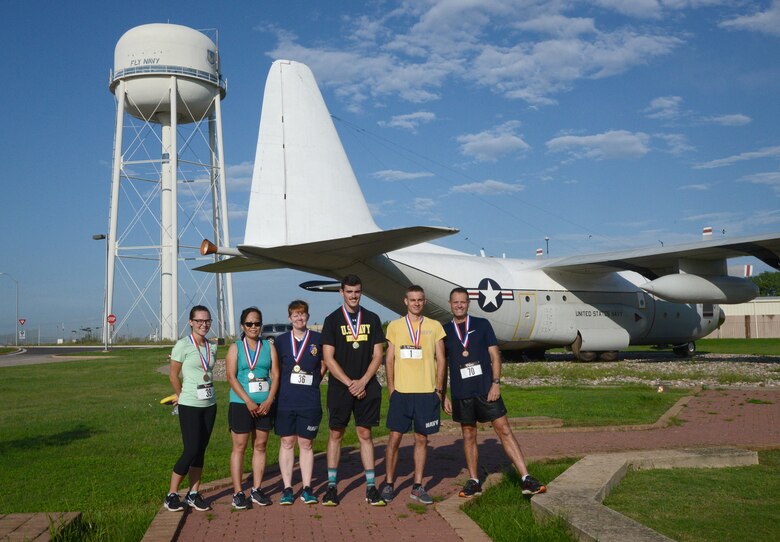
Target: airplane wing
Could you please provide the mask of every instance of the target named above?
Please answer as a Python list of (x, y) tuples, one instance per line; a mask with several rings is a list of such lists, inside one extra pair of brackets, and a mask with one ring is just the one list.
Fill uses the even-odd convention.
[(283, 268), (309, 268), (313, 267), (335, 269), (344, 267), (354, 262), (456, 233), (458, 229), (439, 227), (416, 226), (391, 230), (378, 231), (335, 239), (330, 239), (294, 245), (285, 245), (273, 247), (260, 247), (252, 245), (238, 245), (237, 248), (242, 255), (196, 268), (196, 270), (210, 272), (235, 272)]
[(651, 280), (680, 271), (680, 261), (699, 262), (704, 265), (712, 264), (716, 265), (730, 258), (746, 256), (753, 256), (776, 269), (780, 269), (780, 234), (763, 235), (689, 243), (667, 247), (630, 250), (588, 255), (566, 257), (541, 263), (542, 269), (559, 270), (580, 273), (597, 273), (612, 272), (617, 269), (636, 271)]

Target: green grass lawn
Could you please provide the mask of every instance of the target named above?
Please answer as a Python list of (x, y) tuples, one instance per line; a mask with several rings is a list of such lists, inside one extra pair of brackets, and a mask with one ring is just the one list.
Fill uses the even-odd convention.
[[(466, 503), (463, 507), (464, 512), (482, 528), (494, 542), (567, 542), (575, 540), (569, 535), (563, 520), (551, 521), (543, 526), (536, 524), (532, 514), (530, 500), (521, 496), (520, 477), (512, 467), (507, 470), (501, 482), (485, 491), (482, 496)], [(546, 462), (529, 463), (528, 468), (536, 478), (546, 481), (553, 480), (570, 466), (575, 463), (575, 459)]]
[[(178, 424), (169, 407), (159, 405), (159, 399), (170, 394), (168, 378), (156, 370), (167, 362), (168, 348), (114, 351), (110, 359), (73, 361), (65, 363), (0, 368), (0, 391), (5, 403), (0, 415), (0, 513), (48, 511), (83, 511), (85, 528), (77, 537), (97, 540), (139, 540), (159, 508), (167, 488), (171, 467), (182, 449)], [(503, 393), (511, 416), (543, 415), (562, 418), (570, 425), (652, 423), (683, 393), (659, 394), (645, 388), (545, 388), (521, 390), (504, 387)], [(219, 403), (216, 427), (206, 456), (204, 480), (229, 478), (230, 439), (227, 424), (227, 383), (216, 382)], [(273, 436), (268, 448), (268, 464), (277, 463), (278, 439)], [(327, 434), (325, 419), (315, 445), (318, 452), (325, 449)], [(348, 430), (344, 444), (356, 444), (355, 431)], [(381, 425), (375, 434), (387, 434)]]
[(0, 347), (0, 355), (8, 354), (9, 353), (14, 352), (18, 349), (14, 347)]
[(608, 506), (680, 542), (715, 542), (748, 539), (754, 542), (773, 542), (780, 539), (780, 450), (759, 452), (759, 465), (754, 466), (717, 469), (679, 469), (630, 472), (604, 502)]

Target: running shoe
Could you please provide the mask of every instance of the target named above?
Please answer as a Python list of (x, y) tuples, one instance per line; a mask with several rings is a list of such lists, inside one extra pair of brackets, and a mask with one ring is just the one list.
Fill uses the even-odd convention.
[(294, 504), (294, 493), (292, 487), (284, 488), (279, 501), (279, 504), (283, 506), (288, 506)]
[(481, 485), (479, 481), (473, 479), (469, 479), (465, 484), (462, 490), (460, 491), (459, 496), (465, 498), (471, 498), (482, 494), (482, 489)]
[(522, 494), (528, 496), (546, 492), (546, 487), (537, 480), (528, 474), (521, 482)]
[(302, 492), (300, 496), (300, 500), (307, 504), (317, 504), (319, 501), (315, 495), (314, 496), (313, 491), (310, 486), (306, 486), (302, 488)]
[(394, 497), (394, 488), (392, 484), (385, 484), (381, 491), (381, 497), (387, 504), (391, 503)]
[(421, 484), (419, 487), (413, 488), (411, 494), (411, 498), (423, 504), (428, 505), (432, 504), (433, 500), (430, 496)]
[(182, 501), (177, 493), (171, 493), (166, 496), (164, 501), (164, 505), (167, 510), (174, 512), (182, 512), (186, 507)]
[(380, 494), (375, 485), (370, 485), (366, 490), (366, 502), (373, 506), (385, 506), (386, 502), (381, 498)]
[(187, 494), (186, 501), (187, 505), (199, 511), (206, 511), (210, 509), (210, 507), (199, 492), (192, 492)]
[(325, 506), (338, 506), (339, 502), (338, 498), (337, 489), (335, 485), (329, 485), (324, 496), (321, 504)]
[(262, 489), (258, 488), (252, 488), (250, 495), (251, 495), (251, 500), (255, 503), (261, 506), (268, 506), (272, 504), (271, 499), (267, 497), (264, 493)]
[(249, 500), (243, 492), (240, 492), (233, 495), (232, 502), (232, 508), (239, 510), (245, 509), (249, 507)]

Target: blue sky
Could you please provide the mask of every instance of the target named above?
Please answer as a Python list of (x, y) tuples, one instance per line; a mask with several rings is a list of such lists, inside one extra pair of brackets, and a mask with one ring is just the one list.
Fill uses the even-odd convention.
[[(705, 225), (728, 237), (780, 231), (779, 193), (780, 2), (689, 0), (322, 2), (137, 2), (132, 3), (3, 1), (5, 76), (0, 92), (3, 105), (3, 206), (0, 222), (4, 245), (0, 269), (19, 281), (28, 337), (49, 339), (101, 323), (106, 247), (90, 238), (107, 230), (115, 103), (107, 87), (116, 42), (126, 30), (143, 23), (168, 22), (218, 31), (223, 73), (229, 85), (222, 112), (233, 244), (241, 243), (265, 77), (274, 58), (289, 58), (309, 64), (318, 80), (377, 223), (385, 228), (422, 224), (454, 226), (462, 231), (441, 244), (464, 251), (531, 259), (548, 235), (550, 256), (696, 241)], [(311, 302), (313, 321), (320, 321), (339, 301), (334, 294), (310, 295), (296, 286), (311, 277), (287, 270), (239, 275), (235, 278), (236, 307), (259, 304), (268, 322), (286, 318), (286, 302), (302, 295)], [(0, 275), (0, 340), (13, 332), (15, 283)], [(134, 330), (145, 333), (143, 321)]]

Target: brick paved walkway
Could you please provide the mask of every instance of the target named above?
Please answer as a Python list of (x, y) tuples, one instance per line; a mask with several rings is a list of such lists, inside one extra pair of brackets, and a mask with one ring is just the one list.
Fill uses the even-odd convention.
[[(273, 467), (264, 486), (275, 502), (273, 506), (242, 511), (231, 511), (231, 487), (207, 493), (206, 498), (212, 502), (213, 510), (207, 513), (186, 512), (178, 536), (180, 540), (279, 539), (290, 541), (336, 540), (342, 542), (370, 539), (374, 542), (411, 539), (424, 533), (425, 539), (431, 541), (459, 539), (452, 528), (433, 508), (420, 515), (408, 508), (412, 471), (412, 437), (407, 435), (403, 441), (399, 459), (396, 490), (400, 493), (388, 507), (370, 507), (364, 501), (364, 484), (358, 451), (343, 451), (339, 486), (341, 501), (340, 507), (307, 506), (298, 500), (292, 507), (280, 507), (277, 503), (282, 487), (279, 474)], [(780, 390), (758, 389), (754, 390), (706, 390), (693, 398), (677, 417), (684, 423), (659, 429), (637, 430), (577, 430), (555, 429), (516, 432), (527, 459), (580, 456), (595, 452), (716, 445), (733, 445), (754, 448), (780, 447)], [(460, 437), (456, 435), (438, 435), (431, 439), (425, 482), (430, 495), (446, 497), (456, 492), (466, 478)], [(498, 440), (492, 432), (482, 432), (480, 436), (480, 464), (490, 472), (499, 472), (507, 463)], [(315, 461), (314, 488), (318, 495), (322, 494), (326, 480), (325, 457), (321, 456)], [(377, 481), (384, 480), (384, 444), (377, 446)], [(155, 521), (147, 534), (149, 539), (171, 539), (173, 531), (156, 530)], [(173, 514), (163, 509), (158, 515), (162, 525)], [(770, 404), (749, 403), (749, 398)], [(296, 492), (300, 485), (296, 467)]]

